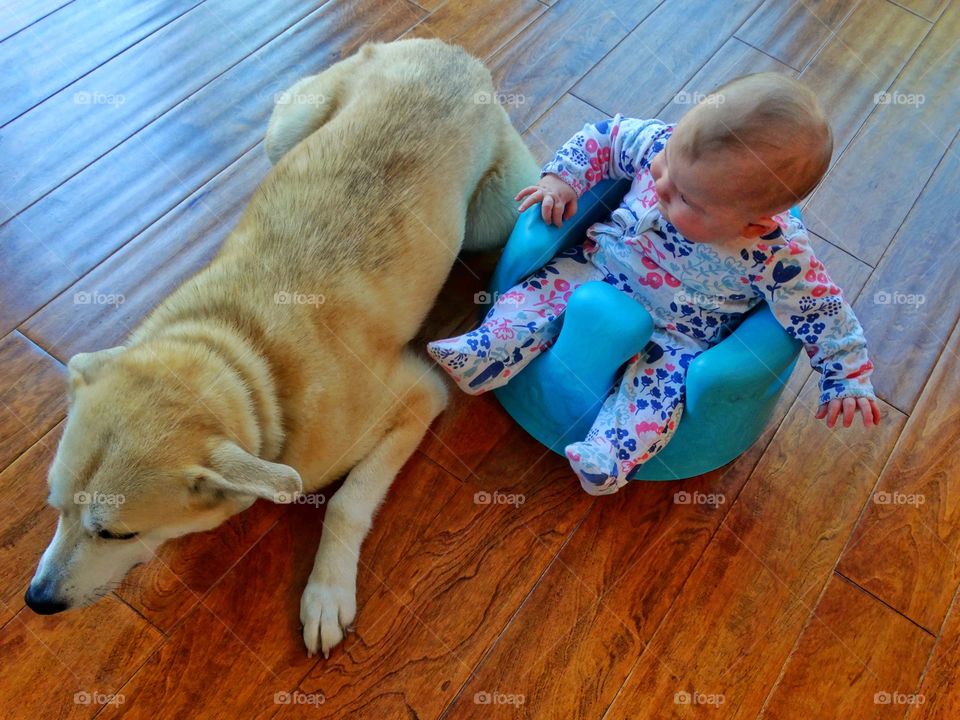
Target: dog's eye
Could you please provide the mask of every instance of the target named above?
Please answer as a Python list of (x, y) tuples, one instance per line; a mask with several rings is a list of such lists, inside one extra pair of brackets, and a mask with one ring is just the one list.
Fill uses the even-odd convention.
[(98, 530), (98, 537), (102, 539), (111, 540), (124, 540), (131, 539), (137, 535), (137, 532), (119, 534), (110, 532), (109, 530), (103, 529)]

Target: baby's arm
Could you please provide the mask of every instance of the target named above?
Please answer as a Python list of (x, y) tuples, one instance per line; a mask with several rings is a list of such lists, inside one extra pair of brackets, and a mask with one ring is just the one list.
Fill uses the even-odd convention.
[(806, 233), (799, 221), (791, 217), (788, 234), (760, 245), (751, 253), (745, 250), (740, 255), (748, 262), (754, 262), (748, 282), (767, 300), (775, 316), (791, 336), (802, 341), (813, 368), (821, 373), (818, 419), (826, 418), (832, 428), (842, 410), (844, 427), (850, 425), (856, 412), (862, 413), (864, 425), (878, 424), (880, 417), (874, 390), (870, 381), (873, 365), (869, 358), (863, 330), (853, 310), (810, 249)]
[(537, 202), (542, 202), (542, 215), (545, 221), (559, 226), (576, 212), (576, 199), (605, 178), (632, 179), (641, 168), (647, 167), (652, 159), (664, 146), (669, 126), (656, 119), (644, 120), (625, 118), (618, 114), (614, 118), (587, 125), (560, 148), (553, 160), (543, 167), (540, 182), (521, 191), (516, 199), (524, 199), (519, 208), (521, 212)]

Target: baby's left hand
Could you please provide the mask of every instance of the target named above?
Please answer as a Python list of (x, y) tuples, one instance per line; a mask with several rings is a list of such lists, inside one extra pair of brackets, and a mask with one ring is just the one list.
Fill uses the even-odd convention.
[(864, 397), (847, 397), (840, 399), (834, 399), (827, 403), (820, 405), (816, 415), (817, 420), (825, 418), (829, 428), (833, 428), (841, 411), (843, 412), (843, 427), (850, 427), (857, 412), (862, 414), (864, 427), (878, 426), (880, 422), (880, 411), (875, 399)]

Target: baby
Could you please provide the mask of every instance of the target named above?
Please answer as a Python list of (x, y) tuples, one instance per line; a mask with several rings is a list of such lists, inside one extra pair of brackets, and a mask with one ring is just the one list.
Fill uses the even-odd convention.
[(631, 178), (630, 190), (608, 221), (592, 225), (583, 244), (562, 252), (534, 275), (498, 298), (480, 328), (458, 337), (428, 343), (429, 352), (463, 390), (474, 395), (501, 386), (556, 340), (564, 307), (573, 291), (583, 283), (601, 279), (631, 296), (651, 313), (655, 328), (649, 344), (625, 365), (617, 387), (609, 394), (586, 438), (564, 449), (586, 492), (597, 495), (613, 493), (625, 484), (632, 469), (660, 451), (672, 437), (683, 412), (685, 375), (692, 359), (727, 336), (744, 314), (764, 299), (790, 335), (802, 341), (813, 367), (821, 373), (818, 417), (833, 428), (840, 413), (847, 428), (859, 412), (868, 427), (880, 421), (863, 331), (853, 311), (813, 253), (803, 224), (786, 211), (812, 192), (825, 173), (833, 151), (832, 133), (813, 93), (798, 81), (772, 72), (741, 77), (717, 89), (675, 124), (617, 117), (587, 126), (566, 143), (543, 169), (540, 182), (519, 192), (520, 212), (539, 201), (544, 221), (558, 226), (575, 214), (579, 196), (605, 178)]

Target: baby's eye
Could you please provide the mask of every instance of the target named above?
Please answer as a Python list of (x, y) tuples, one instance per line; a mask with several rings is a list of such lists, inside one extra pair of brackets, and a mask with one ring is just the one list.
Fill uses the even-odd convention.
[(682, 201), (686, 204), (687, 202), (684, 196), (681, 193), (680, 197)]

